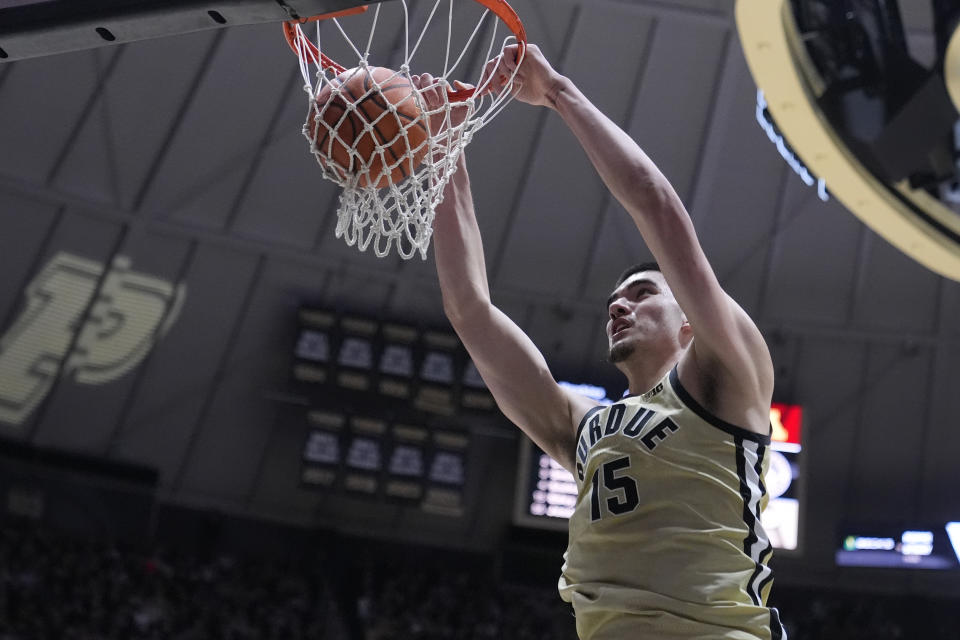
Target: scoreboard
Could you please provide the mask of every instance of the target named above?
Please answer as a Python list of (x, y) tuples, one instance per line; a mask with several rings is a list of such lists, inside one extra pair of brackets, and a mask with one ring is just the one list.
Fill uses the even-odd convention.
[(845, 526), (834, 558), (838, 566), (910, 569), (960, 569), (960, 522), (949, 522), (934, 526), (905, 528), (893, 526), (873, 525)]

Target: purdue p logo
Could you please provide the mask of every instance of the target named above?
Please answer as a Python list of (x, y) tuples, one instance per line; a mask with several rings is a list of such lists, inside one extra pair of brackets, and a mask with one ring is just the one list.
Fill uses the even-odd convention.
[(103, 269), (100, 263), (66, 253), (58, 253), (25, 289), (25, 308), (0, 341), (0, 421), (15, 425), (21, 424), (45, 397), (58, 375), (72, 376), (81, 384), (102, 384), (119, 378), (136, 366), (178, 317), (185, 295), (185, 284), (173, 285), (160, 279), (131, 271), (129, 257), (117, 255), (97, 292)]

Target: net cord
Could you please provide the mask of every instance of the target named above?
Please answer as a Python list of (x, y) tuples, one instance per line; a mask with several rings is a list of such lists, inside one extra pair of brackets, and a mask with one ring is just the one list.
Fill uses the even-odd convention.
[[(405, 260), (419, 252), (424, 259), (429, 244), (435, 207), (441, 202), (443, 189), (455, 171), (459, 155), (475, 134), (514, 99), (515, 70), (501, 92), (490, 91), (492, 78), (483, 78), (481, 69), (475, 92), (463, 102), (451, 102), (448, 80), (461, 65), (491, 12), (486, 7), (452, 65), (454, 16), (453, 0), (448, 0), (447, 30), (442, 74), (429, 87), (411, 88), (410, 94), (421, 113), (411, 124), (398, 126), (399, 132), (391, 141), (381, 140), (374, 132), (382, 118), (393, 117), (400, 123), (396, 106), (382, 94), (382, 87), (399, 78), (411, 82), (410, 63), (422, 44), (443, 0), (436, 0), (411, 49), (410, 16), (406, 0), (401, 0), (404, 26), (404, 60), (398, 71), (379, 81), (372, 75), (369, 89), (353, 103), (345, 104), (340, 87), (358, 73), (368, 73), (370, 54), (380, 16), (380, 4), (374, 12), (366, 44), (362, 53), (336, 18), (330, 19), (359, 60), (358, 67), (336, 74), (343, 67), (329, 66), (330, 60), (321, 52), (320, 23), (316, 25), (315, 51), (298, 24), (295, 28), (295, 47), (311, 104), (304, 130), (324, 177), (342, 185), (336, 235), (363, 252), (371, 246), (378, 257), (384, 257), (394, 250)], [(375, 94), (387, 107), (372, 121), (356, 106)], [(348, 144), (339, 135), (339, 129), (351, 118), (359, 118), (364, 129)], [(443, 102), (433, 110), (427, 109), (421, 91), (442, 87)], [(494, 21), (484, 60), (491, 60), (499, 39), (499, 19)], [(408, 133), (415, 123), (427, 131), (427, 140), (415, 146)], [(332, 124), (323, 118), (337, 96), (343, 112)], [(358, 150), (359, 141), (366, 135), (373, 141), (373, 152), (365, 158)], [(350, 165), (345, 167), (336, 160), (334, 150), (340, 148), (347, 153)], [(463, 121), (454, 126), (451, 112), (454, 108), (466, 110)], [(510, 34), (500, 41), (500, 58), (504, 48), (517, 41), (516, 35)], [(321, 107), (317, 100), (328, 87), (331, 95)], [(407, 150), (399, 159), (394, 151), (401, 140)], [(394, 171), (403, 166), (404, 177), (394, 184)], [(312, 87), (311, 66), (316, 66), (316, 84)], [(379, 169), (374, 176), (373, 160), (379, 160)], [(322, 145), (318, 144), (321, 129), (325, 130)], [(388, 150), (396, 161), (389, 162), (387, 155)]]

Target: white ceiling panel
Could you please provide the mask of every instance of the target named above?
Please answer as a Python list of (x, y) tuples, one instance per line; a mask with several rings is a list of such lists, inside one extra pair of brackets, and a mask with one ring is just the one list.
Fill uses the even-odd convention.
[(755, 117), (755, 86), (740, 56), (732, 56), (730, 61), (739, 71), (735, 80), (737, 88), (725, 123), (713, 125), (723, 132), (723, 138), (714, 142), (720, 146), (707, 160), (711, 163), (703, 168), (704, 179), (711, 183), (709, 194), (697, 195), (692, 213), (704, 248), (716, 272), (721, 274), (732, 272), (746, 258), (762, 247), (774, 226), (784, 184), (780, 177), (785, 170), (784, 164), (757, 123)]
[(46, 184), (63, 153), (69, 146), (75, 133), (99, 88), (100, 75), (119, 50), (110, 49), (104, 51), (98, 50), (20, 61), (13, 65), (3, 79), (0, 120), (4, 123), (0, 137), (0, 170), (4, 175), (24, 178), (35, 184)]
[(236, 194), (240, 190), (271, 126), (276, 106), (286, 95), (288, 89), (290, 54), (283, 43), (264, 37), (275, 32), (270, 25), (243, 27), (218, 32), (216, 45), (198, 83), (183, 99), (188, 106), (160, 166), (143, 207), (162, 218), (173, 217), (188, 224), (219, 229), (231, 213)]
[[(638, 141), (668, 179), (685, 202), (689, 202), (692, 187), (702, 159), (704, 140), (728, 56), (727, 46), (737, 47), (737, 42), (728, 29), (674, 18), (657, 20), (649, 61), (642, 71), (643, 78), (630, 119), (629, 134)], [(682, 75), (683, 82), (676, 81)]]
[(960, 335), (960, 300), (960, 283), (944, 279), (942, 283), (942, 296), (940, 304), (941, 308), (939, 316), (939, 321), (935, 320), (939, 329), (939, 333), (944, 336), (956, 337)]
[(918, 509), (930, 520), (960, 521), (960, 506), (957, 501), (956, 490), (960, 483), (960, 432), (960, 394), (956, 393), (957, 383), (960, 378), (960, 346), (955, 343), (951, 346), (935, 348), (934, 364), (931, 369), (932, 379), (928, 381), (929, 405), (924, 408), (927, 422), (924, 428), (915, 423), (911, 435), (922, 436), (923, 451), (918, 473), (921, 483)]
[(856, 268), (863, 225), (846, 211), (834, 200), (824, 203), (817, 198), (814, 191), (790, 173), (787, 178), (789, 182), (787, 193), (795, 195), (784, 208), (776, 237), (777, 259), (771, 264), (763, 316), (772, 321), (787, 322), (808, 322), (820, 325), (843, 325), (850, 314), (849, 301), (853, 285), (852, 276)]
[(59, 207), (11, 194), (0, 193), (0, 226), (4, 231), (0, 235), (0, 255), (4, 256), (4, 267), (0, 271), (0, 324), (5, 330), (16, 307), (22, 304), (23, 289), (27, 280), (37, 268), (37, 263), (47, 238), (61, 218)]
[[(242, 503), (253, 489), (271, 432), (277, 428), (277, 397), (283, 397), (290, 364), (289, 353), (296, 338), (296, 314), (306, 294), (317, 290), (316, 272), (301, 266), (276, 261), (265, 266), (229, 356), (224, 373), (215, 390), (207, 419), (182, 473), (182, 490), (189, 494), (213, 496)], [(278, 316), (287, 318), (287, 322), (278, 322)]]
[[(926, 399), (929, 387), (929, 366), (925, 351), (875, 346), (868, 351), (864, 394), (857, 400), (861, 407), (853, 450), (849, 452), (850, 465), (845, 507), (851, 521), (879, 522), (895, 513), (901, 518), (914, 520), (921, 517), (916, 508), (924, 443), (919, 434), (922, 430), (917, 423), (926, 417), (917, 413), (915, 407), (901, 401), (905, 388), (915, 389), (917, 395)], [(884, 473), (877, 475), (877, 469), (884, 469)]]
[[(512, 284), (545, 292), (568, 292), (590, 248), (583, 240), (589, 238), (596, 222), (595, 213), (604, 202), (605, 192), (595, 172), (583, 153), (577, 151), (571, 143), (572, 135), (556, 116), (551, 114), (539, 143), (538, 153), (531, 165), (523, 194), (519, 200), (516, 225), (511, 231), (496, 284), (506, 283), (501, 273), (515, 274), (509, 279)], [(651, 20), (636, 17), (632, 12), (611, 10), (582, 13), (565, 55), (564, 73), (580, 79), (580, 89), (589, 96), (616, 122), (623, 123), (638, 81), (639, 67), (648, 57)], [(613, 46), (602, 51), (598, 50), (593, 39), (599, 30)], [(545, 229), (551, 229), (550, 242), (541, 242)], [(577, 185), (572, 190), (558, 185)]]
[(219, 377), (226, 372), (224, 365), (234, 345), (235, 331), (249, 305), (248, 292), (258, 275), (258, 260), (256, 256), (199, 244), (189, 255), (185, 280), (187, 298), (179, 317), (159, 344), (157, 352), (146, 364), (147, 370), (113, 448), (117, 459), (142, 461), (160, 469), (162, 482), (169, 488), (177, 479), (182, 466), (189, 458), (194, 439), (202, 428), (211, 394), (216, 388)]
[(806, 500), (805, 515), (807, 522), (801, 534), (806, 546), (804, 560), (821, 569), (833, 568), (838, 523), (849, 517), (846, 498), (856, 453), (855, 447), (861, 411), (861, 390), (865, 349), (862, 344), (840, 339), (820, 340), (805, 338), (794, 371), (795, 386), (794, 395), (786, 400), (800, 404), (804, 408), (803, 429), (803, 452), (806, 466), (803, 484)]
[(910, 259), (871, 232), (863, 283), (863, 292), (855, 308), (854, 319), (860, 326), (882, 328), (906, 332), (928, 332), (933, 329), (936, 315), (937, 284), (939, 277)]
[(72, 148), (56, 178), (55, 184), (70, 192), (83, 193), (86, 188), (74, 175), (84, 164), (95, 162), (93, 154), (107, 154), (111, 174), (116, 182), (105, 186), (110, 188), (109, 196), (119, 198), (113, 202), (127, 210), (137, 209), (141, 203), (144, 189), (149, 185), (157, 164), (164, 158), (164, 149), (180, 118), (182, 109), (188, 106), (194, 82), (207, 65), (206, 57), (216, 39), (213, 34), (206, 32), (165, 39), (148, 40), (117, 49), (118, 61), (108, 76), (91, 121), (97, 120), (104, 136), (86, 134), (91, 141), (106, 147), (102, 152), (79, 144)]
[[(335, 184), (322, 178), (320, 168), (309, 151), (308, 140), (300, 133), (306, 111), (306, 97), (297, 82), (287, 84), (286, 99), (280, 115), (270, 133), (270, 138), (259, 156), (254, 170), (248, 180), (231, 226), (232, 233), (266, 242), (278, 243), (306, 251), (311, 250), (320, 239), (317, 234), (322, 230), (332, 236), (335, 225), (331, 204), (335, 203), (338, 191)], [(294, 70), (297, 80), (300, 73)]]
[[(106, 92), (102, 89), (95, 96), (91, 105), (81, 112), (81, 119), (71, 137), (66, 140), (66, 146), (49, 173), (49, 183), (61, 189), (101, 203), (116, 203), (118, 185), (116, 144), (111, 125), (110, 113), (105, 100)], [(112, 73), (116, 63), (121, 57), (120, 50), (107, 52), (99, 49), (91, 52), (97, 60), (101, 81)]]

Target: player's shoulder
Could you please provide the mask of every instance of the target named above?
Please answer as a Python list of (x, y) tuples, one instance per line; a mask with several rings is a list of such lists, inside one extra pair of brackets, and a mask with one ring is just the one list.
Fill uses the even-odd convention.
[(721, 363), (711, 364), (696, 356), (692, 347), (683, 356), (671, 372), (670, 381), (674, 391), (686, 406), (709, 422), (766, 437), (770, 434), (769, 412), (772, 390), (747, 373), (732, 371)]

